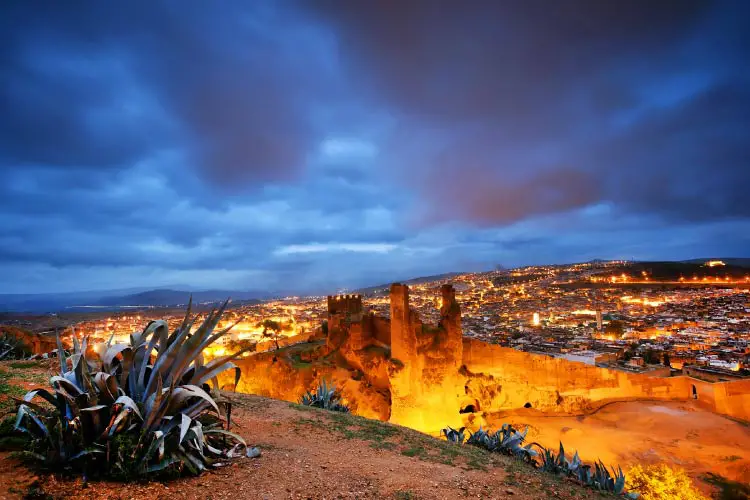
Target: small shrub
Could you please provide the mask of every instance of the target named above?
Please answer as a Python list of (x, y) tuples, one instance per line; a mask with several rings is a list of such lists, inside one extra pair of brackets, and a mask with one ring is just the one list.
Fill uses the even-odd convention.
[(627, 483), (628, 489), (640, 493), (642, 500), (707, 500), (709, 499), (696, 489), (683, 469), (669, 467), (666, 463), (647, 466), (636, 465), (629, 470)]

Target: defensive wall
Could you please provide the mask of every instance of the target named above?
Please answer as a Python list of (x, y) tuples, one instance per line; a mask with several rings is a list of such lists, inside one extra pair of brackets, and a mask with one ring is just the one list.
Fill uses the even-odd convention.
[(712, 383), (683, 376), (663, 377), (612, 370), (543, 355), (527, 353), (471, 339), (464, 339), (463, 359), (468, 378), (467, 391), (477, 398), (481, 408), (490, 411), (499, 411), (529, 406), (550, 413), (571, 413), (584, 412), (609, 402), (647, 399), (656, 400), (685, 400), (693, 398), (712, 411), (735, 418), (750, 421), (750, 380)]
[[(685, 376), (671, 377), (612, 370), (550, 356), (528, 353), (462, 337), (461, 311), (451, 285), (440, 287), (441, 303), (439, 324), (424, 324), (418, 314), (409, 307), (409, 286), (394, 283), (390, 291), (391, 306), (390, 321), (363, 310), (361, 296), (351, 295), (328, 298), (328, 337), (317, 355), (308, 355), (310, 361), (298, 362), (283, 361), (270, 352), (237, 361), (244, 375), (237, 390), (294, 401), (323, 378), (332, 380), (360, 415), (386, 420), (433, 434), (445, 426), (478, 425), (486, 414), (529, 407), (549, 414), (582, 414), (610, 402), (636, 400), (696, 400), (707, 409), (737, 419), (750, 421), (750, 380), (711, 383)], [(303, 344), (288, 349), (303, 348)]]
[(685, 379), (689, 398), (695, 398), (701, 406), (713, 412), (750, 423), (750, 379), (721, 382), (709, 382), (689, 377), (674, 377)]

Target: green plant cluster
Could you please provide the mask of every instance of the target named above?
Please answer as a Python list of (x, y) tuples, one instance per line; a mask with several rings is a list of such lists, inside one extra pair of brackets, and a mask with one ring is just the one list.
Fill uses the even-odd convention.
[(300, 400), (301, 405), (316, 407), (328, 410), (347, 413), (350, 411), (349, 407), (342, 402), (341, 397), (333, 384), (328, 385), (325, 380), (322, 380), (314, 391), (307, 391)]
[[(637, 499), (639, 495), (633, 492), (625, 492), (626, 477), (620, 467), (608, 469), (600, 460), (594, 463), (594, 467), (581, 461), (577, 452), (568, 461), (562, 442), (557, 453), (534, 442), (523, 447), (528, 428), (521, 433), (508, 424), (503, 424), (500, 430), (494, 433), (480, 429), (474, 433), (470, 432), (466, 444), (480, 447), (492, 452), (498, 452), (517, 457), (548, 473), (572, 477), (581, 484), (601, 492), (623, 495), (631, 499)], [(465, 437), (465, 428), (455, 429), (448, 427), (441, 431), (448, 441), (463, 445)], [(539, 448), (538, 452), (531, 447)]]
[(233, 458), (257, 452), (248, 448), (240, 436), (223, 429), (216, 400), (209, 394), (209, 381), (217, 387), (216, 375), (234, 367), (237, 380), (240, 372), (231, 361), (243, 352), (216, 358), (205, 364), (202, 355), (203, 350), (228, 332), (233, 327), (213, 332), (229, 302), (210, 312), (200, 326), (192, 332), (197, 316), (191, 317), (191, 301), (181, 325), (171, 333), (165, 320), (153, 321), (141, 332), (133, 333), (128, 343), (112, 344), (110, 339), (97, 356), (89, 346), (87, 336), (80, 341), (73, 336), (73, 353), (67, 358), (58, 336), (60, 374), (50, 378), (50, 389), (36, 389), (29, 392), (18, 403), (15, 428), (28, 436), (30, 443), (26, 456), (51, 469), (81, 472), (86, 476), (102, 476), (128, 478), (167, 472), (198, 474), (205, 469), (221, 465)]

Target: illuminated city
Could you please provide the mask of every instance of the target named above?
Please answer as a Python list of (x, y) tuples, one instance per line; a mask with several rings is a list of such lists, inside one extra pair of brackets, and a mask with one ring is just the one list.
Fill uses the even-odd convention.
[(0, 3), (0, 379), (0, 499), (375, 500), (578, 500), (750, 500), (750, 0), (430, 0), (74, 1), (7, 0)]

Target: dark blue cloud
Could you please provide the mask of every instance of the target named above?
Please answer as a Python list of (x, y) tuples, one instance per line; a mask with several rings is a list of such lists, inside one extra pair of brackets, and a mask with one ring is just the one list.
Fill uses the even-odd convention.
[(750, 50), (748, 7), (742, 2), (537, 2), (353, 2), (324, 0), (317, 2), (227, 2), (219, 8), (207, 2), (44, 3), (6, 2), (0, 9), (0, 110), (0, 283), (4, 291), (23, 292), (186, 283), (200, 287), (322, 291), (450, 270), (604, 257), (681, 258), (712, 254), (738, 254), (748, 247), (750, 211), (745, 192), (750, 182), (750, 76), (746, 64)]

